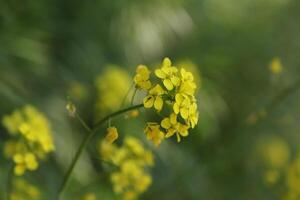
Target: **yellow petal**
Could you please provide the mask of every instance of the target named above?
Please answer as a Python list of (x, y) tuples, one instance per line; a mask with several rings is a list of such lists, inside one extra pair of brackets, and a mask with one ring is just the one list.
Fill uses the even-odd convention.
[(144, 107), (147, 108), (151, 108), (153, 105), (154, 101), (154, 97), (151, 95), (149, 95), (145, 97), (143, 101)]
[(163, 82), (164, 86), (169, 90), (172, 90), (174, 88), (172, 83), (171, 80), (167, 79), (166, 78)]
[(164, 118), (161, 122), (161, 126), (166, 129), (169, 129), (171, 126), (170, 119), (168, 118)]
[(165, 57), (162, 63), (162, 67), (170, 67), (172, 63), (171, 64), (171, 60), (167, 57)]
[(180, 108), (180, 113), (183, 119), (187, 119), (189, 115), (189, 109), (187, 108), (182, 108), (181, 110)]
[(178, 132), (176, 132), (177, 142), (179, 143), (181, 140), (180, 136)]
[(173, 85), (178, 86), (180, 85), (180, 81), (179, 77), (174, 76), (174, 77), (171, 78), (171, 83), (172, 81)]
[(179, 105), (178, 103), (174, 103), (173, 108), (174, 113), (177, 114), (179, 113), (179, 108), (180, 110)]
[(165, 138), (168, 138), (174, 135), (176, 131), (173, 129), (169, 129), (166, 135), (165, 134)]
[(157, 97), (156, 98), (154, 104), (155, 109), (159, 111), (162, 109), (163, 105), (163, 101), (161, 97), (159, 96)]
[(177, 124), (177, 115), (174, 113), (173, 112), (170, 116), (170, 123), (174, 125)]
[(155, 75), (159, 78), (163, 79), (166, 78), (166, 74), (160, 69), (156, 69), (158, 70), (155, 70)]

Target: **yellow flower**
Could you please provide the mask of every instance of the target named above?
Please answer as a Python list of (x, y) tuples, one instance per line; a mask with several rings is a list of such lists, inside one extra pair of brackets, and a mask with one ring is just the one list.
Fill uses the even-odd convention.
[(192, 128), (194, 128), (198, 122), (198, 119), (199, 115), (198, 117), (199, 113), (198, 115), (197, 105), (196, 103), (192, 103), (189, 108), (189, 113), (188, 120), (187, 120), (191, 127)]
[(189, 109), (191, 105), (190, 99), (186, 96), (181, 94), (176, 94), (175, 98), (175, 102), (173, 106), (173, 109), (175, 114), (179, 114), (180, 112), (180, 114), (183, 119), (187, 119), (189, 115)]
[(182, 68), (180, 72), (181, 72), (181, 82), (179, 90), (180, 93), (188, 95), (194, 95), (196, 89), (196, 85), (194, 81), (194, 78), (191, 72), (187, 72), (186, 70)]
[[(147, 94), (142, 101), (145, 108), (154, 108), (164, 119), (161, 124), (162, 128), (166, 129), (167, 132), (165, 138), (170, 137), (176, 133), (177, 141), (181, 140), (180, 136), (188, 136), (188, 128), (193, 128), (197, 125), (199, 116), (197, 102), (195, 95), (195, 93), (197, 86), (195, 82), (194, 75), (189, 71), (183, 68), (180, 68), (173, 66), (169, 58), (164, 58), (161, 68), (155, 70), (155, 75), (159, 78), (155, 85), (147, 89)], [(160, 131), (161, 127), (157, 124), (150, 122), (147, 126), (144, 131), (146, 134), (148, 139), (153, 141), (156, 146), (160, 144), (163, 138), (164, 133)], [(150, 73), (143, 72), (146, 74), (144, 80), (150, 80)], [(164, 112), (160, 113), (160, 112), (166, 104)], [(173, 123), (172, 119), (176, 119)], [(181, 122), (177, 122), (177, 116), (178, 120)], [(170, 111), (170, 107), (173, 109)]]
[(125, 146), (129, 148), (130, 151), (131, 149), (131, 152), (137, 156), (142, 156), (144, 153), (144, 149), (141, 142), (137, 139), (133, 137), (126, 137), (124, 141)]
[[(106, 142), (105, 143), (101, 142), (101, 146), (106, 145), (114, 146), (114, 150), (111, 152), (107, 158), (115, 164), (116, 166), (115, 170), (111, 173), (110, 177), (113, 187), (114, 192), (121, 195), (122, 199), (126, 200), (137, 199), (139, 195), (147, 190), (150, 185), (152, 181), (151, 176), (147, 173), (146, 168), (151, 166), (154, 164), (153, 155), (151, 151), (145, 149), (142, 144), (138, 139), (131, 137), (126, 137), (122, 146), (120, 147), (115, 146)], [(100, 155), (103, 157), (103, 154)]]
[(14, 169), (15, 174), (18, 175), (23, 175), (26, 170), (27, 169), (31, 171), (33, 171), (37, 169), (38, 167), (38, 163), (34, 154), (30, 153), (20, 154), (19, 153), (14, 155), (13, 159), (16, 165)]
[(158, 111), (160, 111), (161, 110), (163, 106), (163, 102), (162, 95), (164, 94), (164, 90), (162, 88), (158, 83), (156, 86), (152, 88), (149, 92), (149, 95), (146, 96), (143, 101), (145, 109), (146, 108), (150, 108), (154, 106), (154, 108)]
[(109, 127), (107, 130), (107, 134), (105, 138), (105, 140), (109, 142), (109, 143), (113, 143), (118, 137), (118, 132), (116, 128), (117, 127)]
[[(125, 70), (120, 67), (116, 66), (108, 66), (101, 75), (96, 78), (95, 84), (97, 91), (97, 98), (95, 106), (96, 112), (96, 119), (100, 118), (107, 114), (116, 110), (120, 107), (125, 96), (131, 84), (131, 79), (129, 73)], [(125, 99), (126, 102), (130, 99)]]
[(179, 137), (181, 136), (185, 137), (188, 136), (188, 126), (177, 122), (177, 115), (174, 113), (173, 112), (170, 116), (170, 117), (165, 118), (161, 121), (161, 125), (167, 132), (165, 137), (167, 138), (173, 136), (175, 133), (177, 137), (177, 142), (180, 142), (181, 138)]
[(153, 124), (153, 122), (149, 122), (146, 127), (144, 131), (145, 135), (146, 133), (147, 139), (148, 139), (152, 141), (156, 146), (158, 146), (164, 138), (164, 134), (160, 129), (160, 125), (154, 122)]
[(39, 189), (33, 185), (32, 185), (23, 179), (18, 178), (13, 180), (13, 187), (12, 191), (10, 195), (10, 200), (39, 200), (41, 195)]
[(14, 159), (15, 166), (14, 170), (16, 175), (23, 175), (27, 169), (32, 171), (38, 169), (38, 159), (45, 158), (46, 155), (54, 150), (54, 146), (51, 134), (50, 124), (44, 115), (31, 105), (28, 105), (18, 110), (14, 111), (12, 115), (5, 116), (3, 122), (4, 127), (11, 133), (14, 134), (14, 138), (12, 139), (5, 145), (4, 152), (8, 158)]
[(281, 74), (282, 72), (282, 67), (283, 69), (282, 64), (280, 58), (273, 58), (269, 66), (269, 70), (272, 71), (270, 72), (276, 75)]
[(137, 68), (136, 73), (137, 73), (134, 78), (134, 82), (135, 82), (137, 88), (143, 89), (147, 90), (151, 88), (151, 83), (149, 79), (150, 77), (150, 73), (151, 73), (145, 65), (139, 65)]
[(174, 86), (179, 86), (180, 82), (180, 78), (177, 75), (178, 69), (175, 67), (171, 66), (171, 60), (168, 58), (164, 58), (161, 69), (159, 69), (155, 70), (155, 74), (157, 77), (162, 79), (163, 81), (164, 86), (169, 90), (173, 90), (174, 88)]

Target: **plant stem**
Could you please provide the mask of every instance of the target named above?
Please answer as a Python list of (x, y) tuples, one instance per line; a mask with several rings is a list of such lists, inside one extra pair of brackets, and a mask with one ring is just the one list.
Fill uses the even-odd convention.
[(131, 100), (130, 104), (131, 103), (132, 106), (133, 104), (133, 103), (137, 90), (137, 88), (135, 88), (135, 89), (132, 96)]
[(93, 128), (91, 129), (77, 113), (76, 116), (76, 117), (87, 131), (88, 131), (88, 133), (84, 138), (77, 151), (68, 169), (61, 185), (58, 192), (59, 197), (65, 188), (72, 172), (77, 162), (85, 147), (88, 143), (89, 141), (96, 132), (101, 126), (102, 124), (111, 118), (122, 114), (135, 109), (140, 108), (144, 105), (143, 104), (139, 104), (126, 108), (122, 109), (109, 115), (108, 115), (97, 122), (95, 124)]

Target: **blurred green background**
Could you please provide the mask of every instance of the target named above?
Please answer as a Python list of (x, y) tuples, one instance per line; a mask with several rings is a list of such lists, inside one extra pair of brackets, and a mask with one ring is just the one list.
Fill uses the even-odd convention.
[[(165, 200), (198, 199), (215, 200), (264, 199), (298, 199), (300, 192), (292, 188), (300, 188), (300, 166), (294, 171), (290, 170), (297, 159), (299, 151), (299, 119), (300, 41), (300, 0), (167, 0), (137, 1), (133, 0), (115, 1), (102, 0), (98, 1), (30, 1), (22, 2), (15, 0), (8, 1), (2, 0), (0, 4), (0, 113), (1, 117), (26, 104), (33, 104), (49, 118), (52, 126), (56, 150), (48, 160), (42, 163), (38, 171), (26, 174), (25, 178), (39, 187), (42, 192), (42, 200), (55, 199), (54, 195), (85, 131), (81, 127), (75, 120), (69, 118), (65, 110), (67, 97), (71, 96), (83, 117), (90, 124), (96, 115), (94, 103), (103, 95), (97, 93), (97, 77), (102, 76), (111, 65), (119, 66), (127, 72), (129, 78), (133, 77), (137, 64), (144, 64), (155, 67), (167, 55), (173, 62), (194, 66), (201, 83), (198, 92), (198, 99), (200, 118), (198, 126), (178, 145), (174, 139), (167, 140), (158, 148), (154, 148), (147, 142), (143, 133), (144, 123), (151, 117), (144, 111), (135, 119), (114, 121), (122, 133), (139, 137), (155, 152), (156, 164), (152, 170), (153, 182), (151, 186), (139, 199), (161, 199)], [(113, 193), (111, 185), (104, 177), (95, 141), (91, 142), (77, 167), (65, 193), (65, 199), (82, 199), (85, 194), (91, 192), (95, 193), (98, 199), (119, 199)], [(8, 160), (1, 156), (0, 163), (0, 177), (1, 187), (0, 196), (4, 193), (6, 173), (9, 166)], [(1, 149), (9, 136), (4, 127), (0, 127), (0, 145)], [(271, 62), (276, 58), (282, 71), (275, 72)], [(105, 135), (105, 128), (97, 134), (97, 139)], [(278, 159), (281, 166), (269, 164)]]

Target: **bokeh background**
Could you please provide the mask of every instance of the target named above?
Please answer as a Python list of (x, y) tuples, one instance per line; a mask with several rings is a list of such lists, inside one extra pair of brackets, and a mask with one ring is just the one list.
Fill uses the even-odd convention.
[[(151, 170), (153, 181), (152, 186), (139, 199), (148, 199), (178, 200), (185, 199), (227, 200), (252, 199), (298, 199), (300, 192), (299, 136), (300, 64), (299, 54), (300, 50), (300, 0), (168, 0), (78, 1), (4, 1), (0, 2), (0, 117), (9, 114), (15, 109), (27, 104), (32, 104), (45, 114), (51, 123), (56, 149), (47, 161), (43, 162), (38, 171), (26, 174), (24, 178), (38, 187), (42, 194), (41, 199), (53, 199), (64, 174), (85, 132), (77, 121), (69, 117), (65, 109), (68, 97), (74, 101), (78, 110), (86, 121), (90, 123), (101, 115), (117, 109), (120, 100), (131, 83), (137, 64), (147, 64), (151, 69), (161, 62), (163, 57), (168, 56), (176, 64), (192, 69), (198, 81), (198, 99), (200, 118), (198, 126), (178, 145), (174, 139), (165, 140), (159, 148), (153, 147), (146, 139), (143, 130), (145, 122), (154, 116), (142, 110), (138, 117), (131, 119), (119, 118), (113, 122), (123, 135), (130, 135), (140, 138), (144, 144), (154, 151), (156, 164)], [(89, 145), (75, 169), (74, 173), (65, 193), (64, 199), (84, 199), (86, 194), (93, 193), (99, 199), (120, 199), (112, 192), (112, 187), (102, 166), (100, 156), (97, 150), (97, 141), (105, 136), (104, 127)], [(9, 167), (9, 161), (1, 155), (0, 164), (1, 200), (4, 193), (6, 175)], [(0, 126), (0, 145), (1, 149), (9, 136), (6, 130)], [(113, 104), (102, 106), (108, 102)]]

